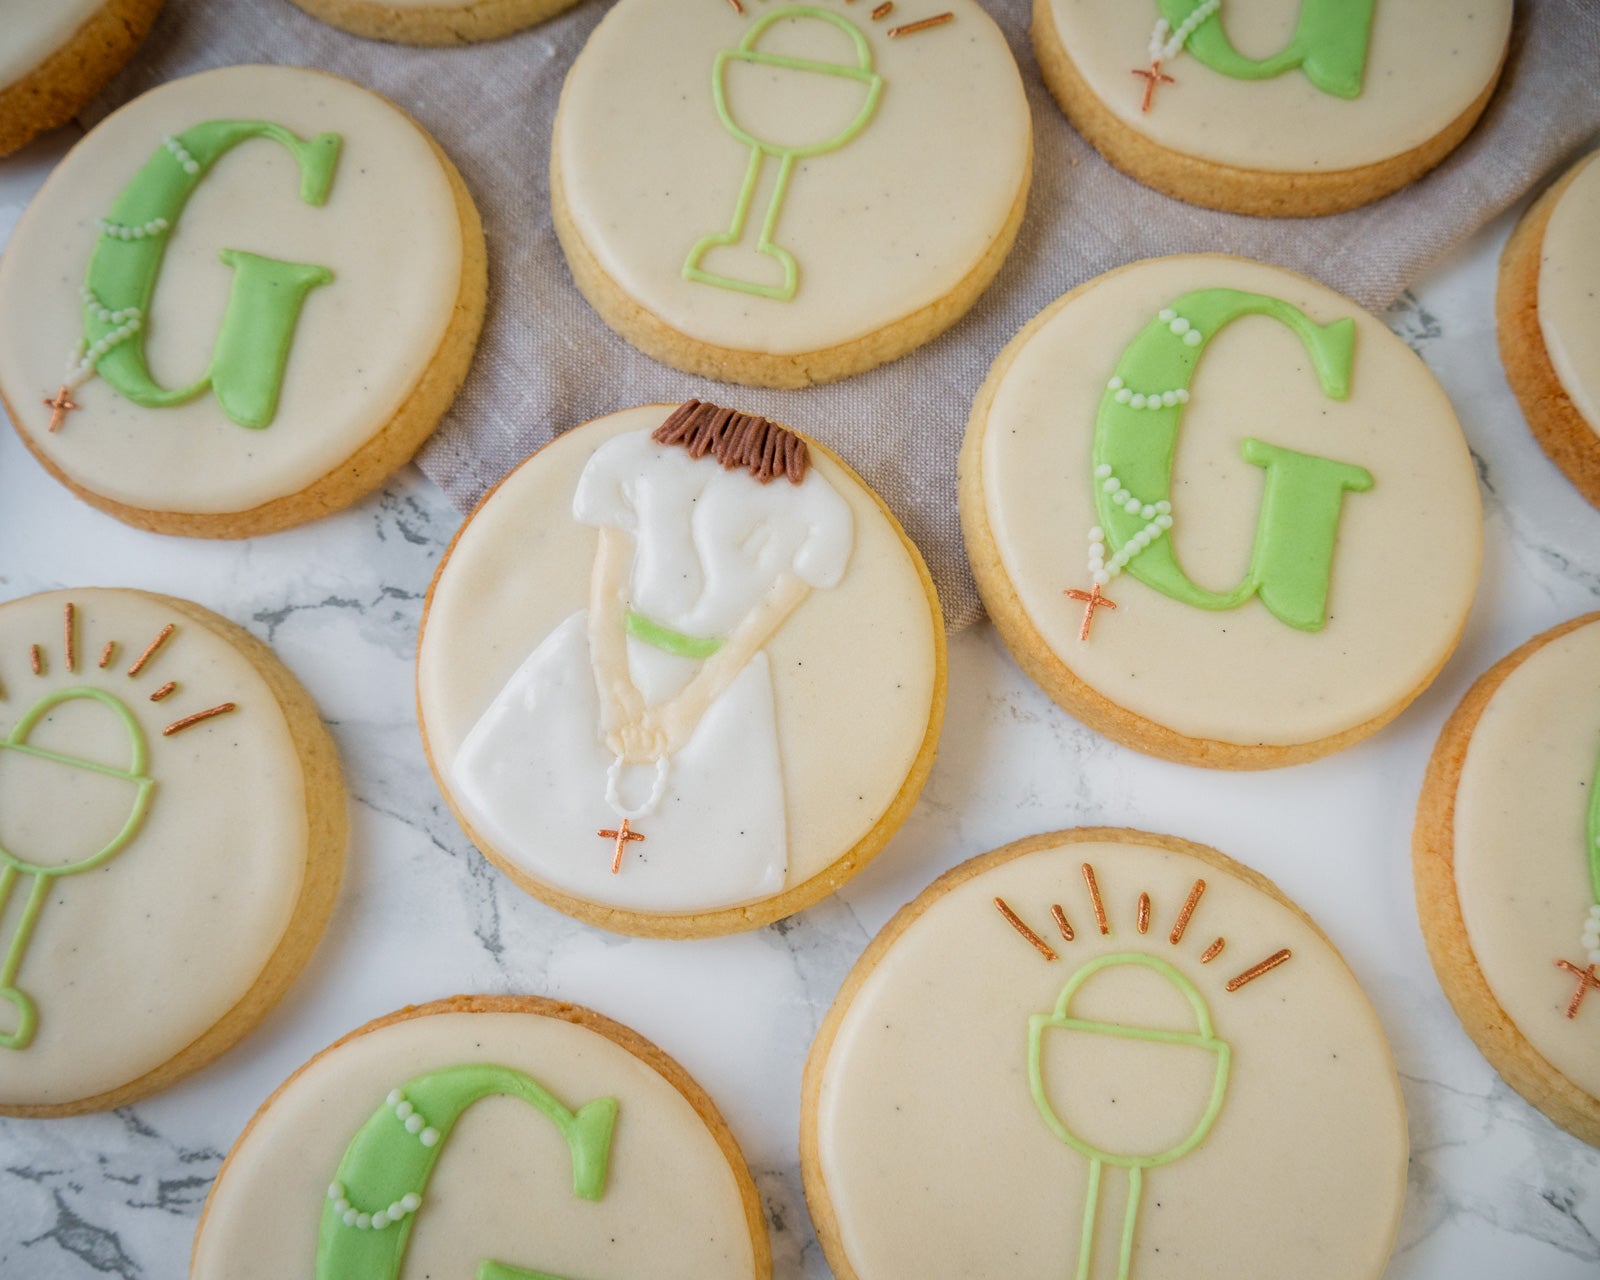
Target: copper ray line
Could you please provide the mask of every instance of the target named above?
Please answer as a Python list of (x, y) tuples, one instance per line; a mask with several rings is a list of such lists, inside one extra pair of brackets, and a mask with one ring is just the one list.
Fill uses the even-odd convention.
[(1287, 949), (1281, 949), (1227, 982), (1224, 989), (1231, 993), (1260, 977), (1288, 961), (1293, 953)]
[(175, 623), (168, 623), (158, 634), (129, 668), (126, 674), (130, 677), (137, 676), (153, 657), (175, 629)]
[(1148, 932), (1151, 910), (1151, 902), (1148, 893), (1142, 892), (1139, 896), (1136, 921), (1138, 932), (1143, 935)]
[(35, 676), (43, 675), (43, 655), (39, 644), (35, 643), (30, 646), (30, 664), (32, 672)]
[(1075, 935), (1073, 929), (1060, 904), (1053, 904), (1051, 910), (1063, 938), (1066, 942), (1073, 942)]
[(177, 686), (176, 681), (169, 681), (149, 695), (149, 700), (153, 702), (158, 702), (166, 698), (176, 690)]
[(163, 736), (171, 736), (209, 719), (235, 710), (237, 703), (227, 702), (186, 716), (165, 726), (162, 731)]
[(1082, 865), (1082, 871), (1090, 894), (1097, 925), (1102, 936), (1109, 935), (1110, 927), (1092, 866), (1087, 862)]
[(1179, 944), (1194, 912), (1206, 888), (1205, 879), (1197, 879), (1178, 915), (1169, 938), (1170, 944), (1175, 946)]
[(1054, 961), (1059, 957), (1049, 944), (1025, 923), (1002, 898), (996, 897), (993, 902), (1005, 920), (1048, 961)]
[(103, 669), (107, 667), (111, 661), (115, 653), (117, 646), (115, 639), (107, 642), (102, 651), (98, 664), (99, 668)]
[(1226, 944), (1224, 938), (1219, 935), (1207, 948), (1200, 957), (1202, 964), (1209, 963), (1222, 952)]
[(890, 38), (894, 38), (915, 33), (950, 22), (955, 18), (953, 12), (946, 12), (913, 23), (889, 29), (887, 33)]
[(76, 672), (76, 620), (75, 607), (72, 602), (66, 602), (64, 609), (64, 653), (67, 672)]

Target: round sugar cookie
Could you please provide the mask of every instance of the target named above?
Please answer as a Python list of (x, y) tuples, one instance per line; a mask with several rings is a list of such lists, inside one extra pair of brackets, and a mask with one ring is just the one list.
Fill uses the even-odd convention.
[(1306, 0), (1302, 3), (1270, 3), (1265, 0), (1034, 0), (1033, 43), (1045, 81), (1073, 124), (1109, 162), (1148, 186), (1185, 201), (1228, 211), (1274, 217), (1322, 215), (1363, 205), (1412, 182), (1443, 160), (1467, 136), (1492, 96), (1505, 56), (1512, 20), (1513, 0)]
[(0, 157), (16, 150), (40, 133), (68, 122), (128, 60), (147, 34), (164, 0), (0, 0), (0, 93)]
[(345, 795), (334, 747), (308, 695), (265, 645), (232, 623), (189, 601), (127, 589), (85, 589), (31, 595), (0, 608), (0, 1115), (62, 1116), (121, 1106), (166, 1087), (212, 1061), (246, 1034), (285, 993), (316, 945), (337, 896), (346, 838)]
[(550, 18), (572, 6), (577, 0), (363, 0), (291, 0), (302, 10), (326, 23), (365, 38), (413, 45), (434, 46), (459, 45), (497, 39)]
[(974, 404), (959, 466), (960, 507), (968, 552), (984, 604), (1019, 664), (1062, 706), (1097, 731), (1150, 754), (1213, 768), (1265, 768), (1305, 761), (1348, 746), (1394, 718), (1432, 679), (1457, 643), (1478, 579), (1483, 529), (1475, 469), (1454, 412), (1431, 372), (1379, 320), (1320, 284), (1278, 268), (1238, 258), (1204, 255), (1145, 260), (1096, 278), (1054, 303), (1021, 330), (996, 361)]
[(509, 474), (466, 521), (440, 565), (429, 593), (417, 655), (418, 718), (430, 763), (448, 804), (477, 847), (523, 889), (576, 918), (619, 932), (655, 936), (706, 936), (753, 928), (791, 914), (833, 891), (875, 855), (907, 816), (931, 768), (945, 701), (945, 648), (938, 599), (920, 555), (878, 497), (829, 449), (767, 420), (693, 401), (623, 410), (564, 433)]
[(729, 3), (725, 0), (620, 0), (597, 27), (567, 76), (555, 125), (550, 174), (555, 225), (577, 285), (609, 326), (650, 356), (688, 372), (749, 385), (796, 387), (838, 379), (896, 358), (948, 328), (968, 309), (1000, 268), (1021, 223), (1031, 171), (1031, 123), (1019, 73), (1001, 32), (975, 0), (900, 0), (896, 3)]
[(1312, 920), (1264, 877), (1209, 848), (1175, 838), (1105, 827), (1036, 835), (950, 870), (889, 921), (855, 965), (820, 1030), (805, 1067), (800, 1149), (807, 1202), (832, 1273), (841, 1280), (892, 1280), (906, 1276), (1012, 1280), (1126, 1276), (1155, 1280), (1224, 1275), (1239, 1280), (1379, 1280), (1396, 1235), (1405, 1192), (1409, 1140), (1399, 1082), (1379, 1020), (1337, 951)]
[(1506, 1082), (1561, 1127), (1600, 1147), (1600, 824), (1600, 612), (1561, 624), (1527, 642), (1481, 676), (1446, 723), (1426, 773), (1414, 831), (1413, 862), (1419, 916), (1434, 969), (1465, 1030)]
[(192, 1254), (189, 1280), (397, 1280), (400, 1275), (518, 1280), (649, 1275), (660, 1280), (768, 1280), (772, 1272), (769, 1240), (757, 1190), (736, 1141), (713, 1103), (682, 1067), (637, 1033), (585, 1008), (532, 997), (459, 996), (387, 1015), (346, 1036), (299, 1069), (262, 1105), (225, 1160), (206, 1202)]
[(1590, 502), (1600, 507), (1600, 248), (1600, 165), (1595, 152), (1577, 164), (1530, 207), (1509, 238), (1501, 258), (1496, 304), (1498, 339), (1506, 375), (1535, 438), (1549, 457)]
[(314, 519), (363, 497), (413, 454), (448, 407), (470, 363), (484, 307), (486, 266), (479, 218), (459, 175), (426, 133), (392, 103), (349, 81), (305, 68), (242, 66), (207, 72), (159, 86), (100, 123), (59, 165), (22, 216), (0, 267), (0, 395), (23, 441), (49, 472), (89, 503), (139, 528), (204, 537), (248, 537)]

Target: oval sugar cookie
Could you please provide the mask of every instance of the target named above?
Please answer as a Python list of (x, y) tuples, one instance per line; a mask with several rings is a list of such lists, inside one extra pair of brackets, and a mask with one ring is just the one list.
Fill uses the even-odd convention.
[(1529, 208), (1505, 246), (1501, 260), (1496, 305), (1499, 344), (1505, 372), (1534, 436), (1549, 457), (1590, 502), (1600, 507), (1600, 303), (1600, 164), (1592, 154), (1581, 161)]
[(1148, 186), (1190, 202), (1235, 212), (1277, 217), (1328, 214), (1370, 202), (1416, 179), (1443, 160), (1464, 139), (1490, 100), (1505, 57), (1512, 20), (1513, 0), (1294, 0), (1034, 0), (1033, 44), (1046, 82), (1075, 127), (1112, 163)]
[(522, 464), (486, 497), (458, 534), (433, 581), (419, 645), (417, 676), (420, 726), (434, 773), (451, 808), (482, 852), (526, 890), (578, 918), (624, 933), (692, 937), (758, 927), (822, 898), (866, 864), (905, 818), (930, 770), (945, 698), (944, 640), (937, 598), (920, 556), (878, 497), (828, 449), (764, 419), (693, 401), (624, 410), (568, 431)]
[(577, 284), (607, 324), (647, 354), (681, 369), (725, 381), (792, 388), (837, 379), (894, 359), (945, 330), (965, 312), (997, 272), (1020, 226), (1031, 170), (1031, 124), (1021, 79), (1002, 33), (974, 0), (900, 0), (896, 3), (729, 3), (725, 0), (620, 0), (597, 27), (567, 76), (555, 125), (551, 180), (555, 225)]
[(805, 1068), (801, 1139), (806, 1198), (833, 1274), (841, 1280), (951, 1277), (963, 1280), (1056, 1280), (1064, 1276), (1167, 1280), (1223, 1275), (1241, 1280), (1379, 1280), (1404, 1204), (1409, 1143), (1399, 1083), (1381, 1025), (1348, 967), (1317, 926), (1266, 879), (1209, 848), (1171, 837), (1099, 827), (1040, 835), (996, 850), (949, 871), (889, 921), (852, 970), (820, 1030)]
[(1458, 640), (1477, 583), (1483, 532), (1475, 469), (1452, 407), (1429, 371), (1379, 320), (1327, 288), (1277, 267), (1225, 256), (1184, 256), (1140, 261), (1092, 280), (1043, 311), (1001, 352), (976, 400), (960, 462), (960, 505), (968, 552), (983, 600), (1013, 655), (1058, 703), (1096, 730), (1150, 754), (1210, 767), (1257, 768), (1296, 763), (1338, 750), (1381, 728), (1430, 682)]
[(308, 695), (264, 645), (237, 626), (191, 602), (132, 590), (82, 589), (30, 596), (0, 608), (0, 1115), (68, 1115), (120, 1106), (161, 1089), (210, 1062), (248, 1032), (285, 993), (317, 943), (338, 889), (346, 835), (345, 796), (334, 748)]
[(141, 528), (196, 536), (243, 537), (287, 527), (343, 507), (377, 487), (433, 430), (467, 371), (483, 313), (486, 268), (479, 217), (455, 169), (426, 133), (393, 104), (358, 85), (315, 70), (244, 65), (162, 84), (104, 120), (65, 158), (28, 206), (0, 263), (0, 394), (23, 441), (49, 472), (89, 503)]
[(677, 1063), (633, 1031), (581, 1007), (530, 997), (459, 997), (404, 1010), (367, 1024), (311, 1059), (263, 1104), (229, 1154), (209, 1195), (196, 1238), (189, 1280), (396, 1280), (401, 1276), (526, 1280), (647, 1275), (662, 1280), (768, 1280), (773, 1268), (759, 1197), (738, 1145), (711, 1100)]
[(292, 0), (298, 7), (327, 24), (366, 38), (413, 45), (436, 46), (462, 45), (497, 39), (550, 18), (572, 6), (577, 0)]
[(1413, 854), (1418, 909), (1435, 972), (1469, 1035), (1506, 1082), (1560, 1126), (1600, 1147), (1600, 832), (1600, 614), (1590, 614), (1557, 626), (1527, 642), (1479, 678), (1442, 730), (1427, 773), (1416, 819)]

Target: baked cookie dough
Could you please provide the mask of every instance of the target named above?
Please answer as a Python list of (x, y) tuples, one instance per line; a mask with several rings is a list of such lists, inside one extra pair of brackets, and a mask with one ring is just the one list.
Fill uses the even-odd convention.
[(967, 310), (997, 272), (1020, 226), (1031, 172), (1031, 123), (1020, 77), (1003, 35), (975, 0), (820, 0), (812, 4), (717, 0), (620, 0), (594, 32), (568, 74), (555, 123), (551, 175), (554, 222), (575, 281), (608, 325), (644, 352), (677, 368), (730, 382), (791, 388), (838, 379), (896, 358), (945, 330)]
[(188, 601), (125, 589), (82, 589), (41, 594), (0, 605), (0, 1020), (0, 1115), (60, 1116), (118, 1107), (164, 1088), (207, 1064), (245, 1035), (283, 996), (316, 945), (336, 896), (346, 841), (345, 796), (334, 748), (308, 695), (262, 643), (226, 620)]
[(734, 1138), (709, 1097), (676, 1062), (638, 1034), (585, 1008), (529, 997), (458, 997), (404, 1010), (367, 1024), (310, 1060), (262, 1105), (220, 1169), (200, 1221), (189, 1280), (394, 1280), (401, 1275), (509, 1280), (642, 1276), (663, 1280), (769, 1280), (772, 1269), (766, 1226), (756, 1188)]
[(1379, 1280), (1395, 1238), (1405, 1193), (1409, 1141), (1399, 1084), (1382, 1028), (1350, 970), (1316, 924), (1264, 877), (1208, 848), (1168, 836), (1098, 827), (1034, 836), (949, 871), (894, 917), (858, 960), (822, 1026), (805, 1067), (801, 1138), (806, 1199), (833, 1274), (841, 1280), (894, 1280), (908, 1276), (1009, 1280), (1226, 1276), (1239, 1280)]
[(1579, 162), (1530, 207), (1508, 241), (1501, 258), (1496, 305), (1499, 344), (1506, 375), (1538, 443), (1590, 503), (1600, 506), (1600, 247), (1600, 152)]
[(1527, 642), (1480, 677), (1442, 730), (1425, 779), (1414, 832), (1413, 861), (1419, 915), (1434, 969), (1466, 1031), (1506, 1082), (1556, 1123), (1591, 1144), (1600, 1145), (1600, 809), (1600, 612), (1559, 625)]
[(878, 497), (826, 447), (766, 420), (693, 401), (619, 411), (565, 433), (514, 470), (470, 515), (439, 567), (428, 597), (418, 652), (418, 710), (425, 747), (445, 799), (477, 847), (522, 888), (572, 916), (621, 933), (699, 937), (758, 927), (828, 895), (879, 851), (908, 814), (930, 770), (945, 702), (945, 651), (939, 604), (922, 558)]
[(486, 264), (477, 212), (451, 163), (418, 125), (379, 95), (326, 73), (297, 68), (246, 66), (208, 72), (162, 85), (101, 122), (61, 163), (23, 214), (0, 265), (0, 395), (20, 436), (46, 470), (89, 503), (141, 529), (209, 537), (244, 537), (307, 521), (358, 500), (411, 456), (447, 408), (470, 363), (483, 311)]
[(1252, 0), (1034, 0), (1033, 43), (1045, 81), (1073, 124), (1109, 162), (1150, 187), (1192, 203), (1234, 212), (1277, 217), (1327, 214), (1369, 203), (1417, 179), (1444, 159), (1468, 134), (1494, 91), (1508, 46), (1513, 0), (1312, 0), (1291, 4)]
[(1335, 752), (1380, 728), (1427, 686), (1455, 646), (1474, 593), (1481, 559), (1482, 522), (1475, 469), (1451, 405), (1429, 371), (1381, 322), (1342, 296), (1295, 273), (1243, 259), (1205, 255), (1144, 260), (1089, 281), (1042, 312), (1002, 352), (978, 394), (959, 465), (960, 508), (968, 551), (983, 601), (1016, 660), (1058, 703), (1091, 727), (1136, 749), (1189, 764), (1263, 769)]
[(301, 9), (326, 23), (365, 38), (425, 46), (458, 45), (496, 39), (545, 20), (571, 7), (577, 0), (291, 0)]
[(0, 139), (0, 156), (16, 150), (40, 133), (68, 122), (128, 60), (147, 34), (164, 0), (0, 0)]

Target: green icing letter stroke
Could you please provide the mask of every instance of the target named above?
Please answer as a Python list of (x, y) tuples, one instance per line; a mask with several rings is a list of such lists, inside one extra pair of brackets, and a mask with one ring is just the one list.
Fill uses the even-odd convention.
[(199, 124), (164, 140), (115, 200), (89, 262), (84, 299), (84, 336), (96, 372), (123, 396), (146, 409), (184, 404), (211, 388), (228, 419), (244, 427), (263, 428), (272, 423), (300, 310), (309, 290), (333, 280), (326, 267), (277, 260), (234, 249), (224, 249), (219, 257), (233, 272), (229, 297), (208, 369), (187, 387), (164, 388), (153, 379), (146, 360), (143, 324), (149, 313), (168, 237), (189, 199), (215, 163), (241, 143), (259, 137), (277, 141), (293, 155), (300, 172), (300, 200), (317, 207), (326, 201), (340, 152), (340, 135), (323, 132), (307, 142), (280, 125), (258, 121), (218, 120)]
[[(750, 148), (750, 158), (728, 231), (705, 235), (691, 247), (680, 272), (685, 279), (781, 301), (792, 301), (798, 286), (798, 265), (792, 253), (775, 242), (777, 226), (795, 161), (833, 151), (852, 141), (871, 120), (883, 89), (884, 79), (874, 71), (871, 48), (861, 30), (840, 14), (813, 6), (794, 5), (777, 9), (758, 19), (735, 48), (718, 50), (713, 63), (712, 87), (716, 113), (725, 130), (738, 142)], [(738, 121), (729, 105), (726, 81), (730, 64), (751, 64), (794, 75), (820, 75), (858, 82), (863, 99), (857, 113), (839, 130), (807, 143), (781, 144), (757, 137)], [(750, 208), (768, 156), (778, 159), (778, 171), (756, 245), (757, 252), (776, 261), (784, 272), (782, 284), (769, 284), (707, 271), (701, 264), (706, 255), (715, 248), (737, 246), (743, 237)], [(767, 51), (758, 47), (762, 36), (774, 23), (795, 19), (832, 24), (849, 40), (855, 63), (822, 61)]]
[[(1216, 72), (1240, 80), (1270, 79), (1299, 67), (1314, 86), (1328, 94), (1348, 99), (1358, 98), (1362, 88), (1375, 0), (1303, 0), (1295, 33), (1281, 51), (1264, 59), (1247, 58), (1236, 50), (1223, 27), (1221, 10), (1214, 12), (1194, 29), (1185, 46), (1188, 52)], [(1199, 8), (1205, 0), (1156, 0), (1161, 13), (1175, 31)], [(1408, 0), (1390, 0), (1402, 4)]]
[[(489, 1064), (466, 1064), (424, 1074), (393, 1091), (349, 1143), (324, 1203), (316, 1257), (316, 1280), (399, 1280), (403, 1267), (411, 1228), (435, 1164), (457, 1120), (476, 1102), (492, 1096), (509, 1096), (529, 1104), (554, 1123), (567, 1144), (571, 1158), (574, 1195), (596, 1202), (604, 1195), (610, 1147), (618, 1109), (615, 1098), (596, 1098), (573, 1113), (530, 1076), (511, 1068)], [(486, 1261), (477, 1274), (490, 1280), (554, 1280), (558, 1278)]]
[[(1194, 984), (1165, 959), (1144, 953), (1128, 952), (1103, 955), (1082, 965), (1065, 984), (1051, 1013), (1029, 1017), (1028, 1072), (1031, 1093), (1037, 1109), (1054, 1136), (1090, 1161), (1075, 1280), (1089, 1280), (1093, 1269), (1095, 1232), (1102, 1167), (1108, 1164), (1128, 1169), (1128, 1193), (1119, 1253), (1118, 1280), (1129, 1280), (1144, 1170), (1174, 1163), (1205, 1141), (1222, 1108), (1228, 1082), (1231, 1057), (1230, 1046), (1215, 1035), (1208, 1005)], [(1044, 1035), (1053, 1030), (1147, 1041), (1206, 1051), (1214, 1055), (1215, 1065), (1211, 1091), (1198, 1122), (1184, 1139), (1163, 1151), (1151, 1153), (1112, 1152), (1094, 1145), (1077, 1136), (1061, 1117), (1047, 1093), (1043, 1064)], [(1085, 982), (1104, 969), (1129, 965), (1146, 967), (1171, 984), (1189, 1004), (1197, 1019), (1195, 1032), (1175, 1031), (1078, 1018), (1069, 1012), (1072, 999)]]
[[(1242, 444), (1243, 459), (1266, 472), (1251, 562), (1242, 583), (1222, 594), (1201, 588), (1180, 568), (1171, 537), (1150, 539), (1141, 504), (1169, 504), (1177, 439), (1194, 372), (1209, 343), (1228, 323), (1247, 315), (1266, 315), (1290, 328), (1307, 348), (1324, 394), (1338, 401), (1349, 396), (1355, 329), (1349, 318), (1318, 326), (1290, 303), (1265, 295), (1214, 287), (1186, 293), (1164, 308), (1125, 349), (1099, 406), (1093, 446), (1096, 507), (1107, 545), (1125, 557), (1127, 573), (1177, 602), (1209, 610), (1230, 610), (1257, 596), (1278, 619), (1302, 631), (1322, 629), (1343, 494), (1370, 490), (1374, 479), (1367, 469), (1247, 439)], [(1138, 502), (1118, 504), (1117, 493), (1138, 495)]]

